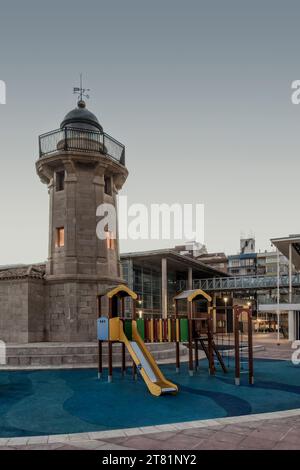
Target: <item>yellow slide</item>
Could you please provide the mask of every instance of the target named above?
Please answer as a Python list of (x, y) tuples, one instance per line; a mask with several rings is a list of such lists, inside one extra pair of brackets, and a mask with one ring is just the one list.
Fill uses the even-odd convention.
[(178, 387), (173, 383), (166, 379), (157, 365), (152, 355), (148, 350), (138, 332), (136, 321), (132, 321), (132, 342), (127, 337), (123, 329), (123, 325), (119, 318), (114, 318), (109, 321), (115, 323), (114, 328), (115, 330), (117, 326), (116, 323), (119, 323), (119, 341), (125, 344), (133, 360), (141, 374), (151, 394), (157, 396), (168, 393), (175, 394), (178, 392)]

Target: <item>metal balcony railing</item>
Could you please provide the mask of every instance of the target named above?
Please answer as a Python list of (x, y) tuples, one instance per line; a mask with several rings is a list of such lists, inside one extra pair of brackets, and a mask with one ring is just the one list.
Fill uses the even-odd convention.
[[(277, 288), (277, 276), (252, 275), (252, 276), (221, 277), (202, 279), (193, 279), (193, 289), (201, 289), (205, 291), (246, 290), (273, 289)], [(289, 284), (289, 275), (280, 275), (280, 288), (288, 288)], [(292, 287), (300, 287), (300, 273), (292, 274)], [(187, 289), (187, 280), (180, 280), (177, 284), (177, 291)]]
[(50, 155), (58, 151), (77, 151), (91, 153), (99, 153), (104, 154), (115, 160), (125, 166), (125, 146), (104, 132), (99, 132), (83, 129), (67, 128), (58, 129), (39, 136), (39, 154), (40, 158)]
[[(288, 294), (284, 295), (281, 294), (279, 300), (280, 304), (291, 304), (289, 303), (295, 304), (299, 304), (300, 302), (300, 296), (298, 295), (293, 294), (290, 302), (289, 296)], [(260, 297), (259, 295), (257, 300), (259, 305), (272, 304), (277, 304), (277, 298), (274, 294), (274, 296), (265, 296), (261, 295)]]

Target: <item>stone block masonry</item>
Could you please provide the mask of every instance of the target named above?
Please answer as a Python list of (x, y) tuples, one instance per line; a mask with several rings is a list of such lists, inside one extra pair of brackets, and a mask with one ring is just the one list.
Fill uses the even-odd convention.
[(0, 271), (0, 339), (8, 343), (23, 343), (41, 341), (45, 341), (45, 299), (46, 293), (45, 286), (45, 282), (42, 277), (42, 271), (37, 272), (29, 266), (18, 269)]
[[(101, 282), (67, 281), (55, 281), (47, 282), (41, 274), (40, 278), (32, 277), (27, 273), (28, 267), (25, 267), (23, 277), (15, 278), (4, 278), (5, 271), (0, 278), (0, 339), (8, 343), (13, 343), (58, 342), (96, 341), (96, 321), (98, 316), (97, 307), (97, 295), (110, 289), (112, 285)], [(7, 276), (17, 275), (17, 270), (7, 271)]]

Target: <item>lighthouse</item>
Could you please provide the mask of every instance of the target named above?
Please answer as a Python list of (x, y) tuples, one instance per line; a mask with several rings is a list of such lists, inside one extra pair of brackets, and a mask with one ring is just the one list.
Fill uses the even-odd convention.
[(96, 233), (97, 221), (97, 208), (102, 204), (109, 204), (117, 208), (117, 195), (126, 180), (128, 173), (125, 164), (125, 146), (105, 132), (97, 117), (88, 109), (84, 100), (84, 90), (80, 86), (78, 105), (64, 116), (59, 129), (44, 134), (39, 137), (39, 157), (36, 163), (36, 171), (42, 182), (47, 185), (49, 194), (49, 251), (45, 277), (46, 291), (45, 328), (47, 341), (90, 341), (96, 339), (97, 297), (109, 288), (122, 282), (120, 268), (118, 234), (107, 229), (104, 237), (99, 238)]

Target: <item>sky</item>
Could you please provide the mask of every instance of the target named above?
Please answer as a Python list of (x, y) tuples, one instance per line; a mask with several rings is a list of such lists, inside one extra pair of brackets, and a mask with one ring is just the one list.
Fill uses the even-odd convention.
[[(240, 235), (255, 234), (257, 249), (270, 249), (270, 238), (300, 232), (298, 213), (300, 187), (299, 183), (300, 107), (291, 103), (291, 82), (300, 78), (299, 40), (300, 3), (295, 0), (206, 0), (88, 0), (84, 1), (0, 0), (0, 80), (6, 81), (7, 103), (0, 106), (0, 264), (40, 262), (46, 260), (48, 241), (48, 190), (39, 180), (35, 171), (35, 162), (38, 157), (38, 135), (58, 128), (64, 116), (77, 103), (72, 92), (82, 71), (86, 86), (91, 89), (88, 106), (98, 117), (106, 132), (125, 144), (129, 177), (120, 194), (127, 195), (129, 203), (203, 203), (205, 207), (205, 242), (209, 251), (224, 251), (229, 254), (238, 252)], [(174, 245), (173, 241), (159, 241), (122, 241), (121, 251), (138, 251)]]

